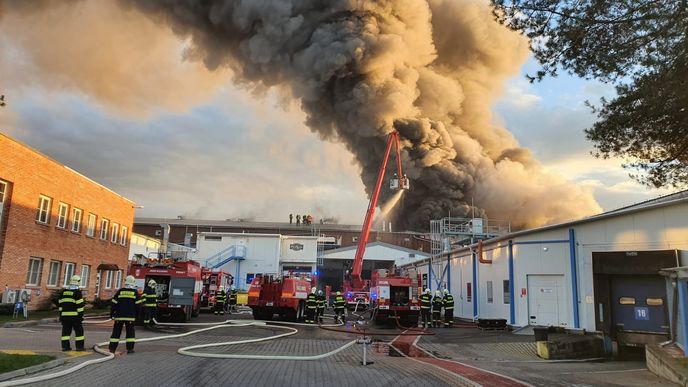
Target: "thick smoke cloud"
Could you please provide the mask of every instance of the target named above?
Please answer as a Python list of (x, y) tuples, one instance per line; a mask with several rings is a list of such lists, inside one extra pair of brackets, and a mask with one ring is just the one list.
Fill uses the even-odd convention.
[(202, 60), (209, 69), (228, 67), (235, 73), (237, 81), (257, 91), (269, 87), (286, 87), (301, 103), (308, 116), (307, 124), (324, 138), (343, 141), (361, 164), (363, 181), (370, 195), (388, 132), (398, 129), (404, 149), (402, 158), (413, 187), (395, 212), (397, 228), (426, 228), (430, 219), (446, 215), (449, 211), (456, 216), (469, 215), (471, 199), (489, 217), (513, 220), (515, 227), (538, 225), (590, 214), (600, 209), (589, 194), (545, 172), (504, 128), (495, 125), (490, 109), (506, 78), (513, 76), (527, 56), (527, 45), (522, 39), (503, 29), (492, 21), (488, 7), (481, 2), (440, 0), (332, 1), (285, 0), (263, 1), (169, 1), (141, 0), (128, 2), (154, 20), (169, 25), (176, 34), (194, 42), (187, 56)]
[[(324, 139), (342, 142), (354, 154), (362, 169), (362, 179), (370, 195), (389, 131), (398, 130), (401, 136), (404, 170), (412, 180), (411, 191), (403, 196), (395, 213), (394, 228), (427, 229), (429, 220), (450, 214), (457, 217), (474, 213), (512, 221), (515, 227), (534, 226), (587, 215), (600, 210), (590, 194), (544, 171), (526, 149), (521, 148), (510, 133), (495, 123), (490, 110), (495, 99), (501, 95), (504, 80), (516, 74), (528, 54), (526, 41), (495, 23), (485, 2), (474, 0), (331, 0), (255, 0), (237, 1), (145, 0), (120, 0), (121, 10), (106, 7), (90, 10), (97, 14), (122, 12), (142, 26), (152, 22), (169, 27), (180, 38), (189, 42), (182, 55), (190, 62), (201, 62), (213, 73), (231, 72), (234, 82), (260, 95), (269, 88), (278, 88), (300, 101), (307, 125)], [(101, 50), (104, 57), (119, 60), (119, 68), (144, 58), (122, 56), (117, 43)], [(88, 76), (69, 73), (67, 65), (60, 67), (65, 80), (85, 83), (79, 87), (89, 90)], [(99, 86), (93, 90), (98, 99), (115, 100), (117, 93), (101, 93)], [(52, 55), (37, 49), (35, 55), (48, 61)], [(152, 71), (134, 73), (133, 77), (147, 77)], [(121, 79), (116, 70), (106, 80)], [(384, 191), (381, 202), (385, 202), (392, 194)], [(139, 12), (147, 22), (131, 16)], [(160, 57), (161, 52), (152, 52), (150, 58)], [(83, 2), (97, 7), (102, 2)], [(147, 31), (158, 36), (159, 29)], [(42, 67), (53, 70), (48, 62)], [(94, 39), (103, 34), (94, 32)]]

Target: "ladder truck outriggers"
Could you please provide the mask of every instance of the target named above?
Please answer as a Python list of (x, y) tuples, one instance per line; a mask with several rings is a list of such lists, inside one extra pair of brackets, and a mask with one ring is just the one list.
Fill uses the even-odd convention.
[(395, 146), (396, 154), (397, 171), (390, 183), (390, 188), (406, 190), (410, 188), (409, 180), (402, 170), (399, 137), (398, 131), (393, 131), (389, 134), (385, 153), (378, 174), (376, 184), (370, 200), (359, 239), (349, 280), (344, 283), (345, 296), (348, 308), (371, 306), (374, 310), (376, 323), (382, 323), (390, 319), (398, 319), (402, 322), (413, 324), (417, 323), (420, 308), (418, 298), (418, 279), (385, 270), (378, 270), (374, 272), (371, 279), (365, 280), (361, 278), (363, 259), (376, 209), (392, 146)]

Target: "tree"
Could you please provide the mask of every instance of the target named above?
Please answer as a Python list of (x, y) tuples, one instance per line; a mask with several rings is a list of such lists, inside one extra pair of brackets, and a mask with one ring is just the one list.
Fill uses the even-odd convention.
[(586, 136), (595, 146), (594, 156), (604, 158), (619, 156), (629, 161), (623, 167), (636, 171), (630, 175), (646, 185), (684, 187), (688, 185), (688, 0), (491, 0), (497, 21), (523, 34), (530, 40), (532, 52), (542, 67), (534, 76), (528, 76), (532, 82), (547, 76), (556, 76), (559, 69), (587, 78), (615, 84), (617, 96), (610, 100), (602, 99), (600, 107), (592, 108), (599, 118), (592, 128), (586, 129)]

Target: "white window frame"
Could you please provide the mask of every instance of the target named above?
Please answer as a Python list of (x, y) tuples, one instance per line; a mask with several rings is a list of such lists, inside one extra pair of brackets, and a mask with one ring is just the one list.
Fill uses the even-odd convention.
[(71, 231), (76, 233), (80, 233), (82, 220), (83, 212), (81, 209), (74, 207), (72, 211), (72, 222)]
[(2, 225), (2, 219), (4, 208), (4, 204), (6, 200), (9, 185), (6, 181), (0, 180), (0, 228)]
[(115, 288), (119, 288), (121, 287), (122, 275), (122, 271), (120, 270), (119, 269), (116, 273)]
[(121, 232), (120, 245), (125, 246), (127, 245), (128, 227), (124, 226), (121, 227)]
[(95, 214), (89, 213), (88, 216), (86, 235), (90, 237), (94, 237), (96, 228), (97, 221), (97, 217)]
[(63, 286), (68, 286), (71, 278), (75, 273), (76, 266), (75, 263), (68, 262), (64, 262), (64, 269), (63, 274), (64, 272)]
[(111, 289), (112, 287), (112, 271), (108, 270), (107, 272), (106, 270), (106, 277), (104, 289)]
[(63, 229), (65, 229), (67, 225), (68, 215), (69, 209), (69, 205), (65, 203), (61, 202), (59, 202), (58, 209), (58, 216), (57, 220), (56, 227)]
[(49, 275), (46, 286), (50, 286), (54, 287), (58, 286), (61, 272), (61, 267), (62, 261), (51, 260), (49, 268)]
[[(43, 259), (38, 257), (31, 257), (29, 260), (29, 264), (27, 274), (27, 286), (39, 286), (41, 282), (41, 278), (42, 270)], [(35, 275), (36, 277), (34, 282), (32, 278)]]
[(44, 195), (39, 195), (39, 200), (37, 212), (36, 217), (36, 222), (44, 224), (49, 224), (50, 220), (50, 215), (52, 202), (52, 198)]
[(108, 236), (109, 226), (109, 220), (104, 218), (101, 218), (101, 222), (100, 239), (103, 240), (107, 240)]
[(80, 287), (83, 288), (87, 288), (89, 283), (90, 270), (90, 266), (88, 265), (82, 265), (81, 270), (81, 280)]
[(111, 228), (112, 226), (111, 235), (111, 243), (117, 243), (119, 235), (119, 224), (114, 222), (113, 222)]

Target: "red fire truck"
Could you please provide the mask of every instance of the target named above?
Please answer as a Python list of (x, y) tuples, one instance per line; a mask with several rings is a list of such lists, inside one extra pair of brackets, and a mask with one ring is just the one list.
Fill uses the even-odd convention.
[(220, 286), (224, 287), (226, 293), (230, 293), (230, 287), (233, 283), (233, 276), (230, 274), (222, 270), (207, 268), (202, 268), (202, 279), (203, 285), (201, 293), (201, 299), (200, 303), (202, 308), (212, 308), (215, 303), (215, 295)]
[(142, 290), (147, 282), (152, 279), (156, 281), (156, 290), (158, 302), (157, 319), (168, 319), (180, 322), (185, 322), (193, 316), (197, 316), (200, 311), (200, 296), (202, 288), (201, 267), (199, 263), (193, 260), (155, 257), (146, 259), (142, 258), (130, 266), (130, 274), (136, 278), (136, 287)]
[(300, 320), (305, 316), (306, 299), (313, 285), (313, 279), (308, 275), (288, 275), (280, 277), (273, 275), (264, 274), (255, 276), (249, 288), (248, 295), (248, 305), (252, 310), (254, 318), (258, 320), (271, 320), (276, 313), (282, 319), (296, 321)]
[(419, 293), (420, 279), (418, 276), (414, 278), (385, 270), (373, 271), (371, 282), (375, 285), (371, 288), (371, 297), (373, 307), (377, 309), (375, 316), (376, 323), (381, 324), (396, 318), (398, 318), (400, 324), (407, 326), (416, 326), (420, 312)]

